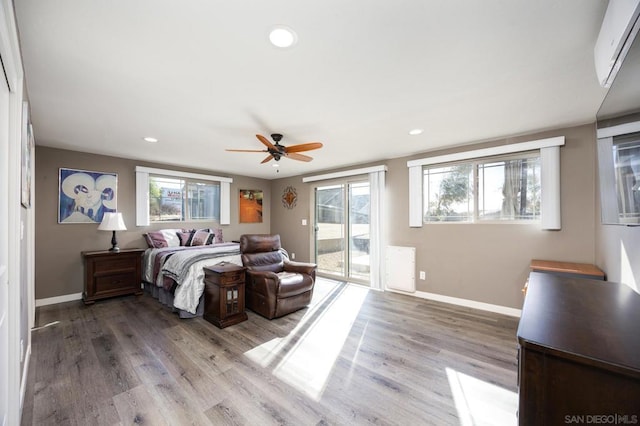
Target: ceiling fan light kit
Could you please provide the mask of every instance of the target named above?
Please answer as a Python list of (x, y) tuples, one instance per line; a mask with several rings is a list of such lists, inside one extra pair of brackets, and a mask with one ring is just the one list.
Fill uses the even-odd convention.
[(283, 157), (305, 162), (310, 162), (314, 158), (300, 153), (321, 148), (323, 144), (319, 142), (311, 142), (289, 146), (285, 146), (278, 143), (282, 140), (283, 135), (278, 133), (274, 133), (270, 136), (275, 143), (271, 143), (267, 138), (260, 134), (256, 134), (257, 139), (268, 149), (262, 150), (250, 150), (228, 149), (226, 151), (235, 152), (265, 152), (269, 155), (260, 163), (263, 164), (273, 160), (278, 161)]

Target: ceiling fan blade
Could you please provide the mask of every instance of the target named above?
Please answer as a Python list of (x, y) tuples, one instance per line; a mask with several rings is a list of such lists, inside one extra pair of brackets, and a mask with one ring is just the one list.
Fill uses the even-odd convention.
[(262, 135), (256, 134), (256, 136), (269, 150), (273, 150), (278, 151), (274, 145), (267, 139), (263, 136)]
[(285, 155), (289, 158), (300, 161), (309, 162), (313, 160), (313, 158), (312, 157), (301, 154), (295, 153), (286, 153)]
[(285, 152), (290, 153), (300, 152), (318, 149), (323, 147), (323, 144), (319, 142), (309, 142), (311, 143), (307, 143), (289, 146), (285, 148)]
[(250, 150), (232, 149), (226, 149), (226, 151), (233, 152), (269, 152), (265, 150)]
[(262, 164), (267, 162), (273, 159), (274, 157), (272, 155), (268, 155), (261, 163)]

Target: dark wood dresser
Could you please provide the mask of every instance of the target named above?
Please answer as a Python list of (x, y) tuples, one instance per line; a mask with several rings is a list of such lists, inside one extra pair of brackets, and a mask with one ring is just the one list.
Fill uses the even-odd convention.
[(204, 268), (205, 276), (204, 280), (205, 284), (204, 301), (204, 319), (212, 323), (218, 327), (223, 328), (249, 319), (245, 310), (245, 268), (236, 264), (225, 262), (219, 264)]
[(141, 284), (142, 256), (144, 249), (123, 249), (118, 252), (106, 251), (88, 251), (82, 252), (85, 270), (85, 285), (83, 299), (85, 304), (92, 304), (97, 300), (109, 297), (131, 294), (142, 294)]
[(623, 284), (536, 272), (532, 271), (517, 333), (519, 348), (519, 425), (594, 424), (640, 424), (640, 295)]
[(585, 278), (601, 280), (605, 280), (605, 273), (593, 264), (540, 260), (535, 259), (531, 261), (530, 266), (531, 271), (536, 272), (550, 273), (555, 275), (578, 278)]

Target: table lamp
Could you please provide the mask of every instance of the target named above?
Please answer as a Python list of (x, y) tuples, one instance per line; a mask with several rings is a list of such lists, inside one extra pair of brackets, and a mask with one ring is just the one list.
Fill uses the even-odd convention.
[(104, 213), (102, 221), (97, 230), (109, 231), (113, 231), (111, 242), (112, 248), (108, 251), (119, 252), (120, 250), (117, 244), (116, 235), (116, 231), (121, 231), (127, 229), (125, 225), (123, 220), (122, 213), (118, 212), (108, 212)]

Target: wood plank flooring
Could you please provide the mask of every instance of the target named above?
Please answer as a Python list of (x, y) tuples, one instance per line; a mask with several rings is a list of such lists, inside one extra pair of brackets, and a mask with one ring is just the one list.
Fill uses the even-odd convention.
[(319, 278), (311, 307), (271, 322), (249, 311), (249, 320), (221, 330), (200, 318), (182, 320), (148, 295), (123, 297), (100, 301), (88, 307), (78, 301), (38, 308), (22, 421), (22, 425), (319, 425), (368, 424), (401, 425), (515, 424), (517, 406), (516, 385), (517, 351), (515, 318), (395, 294), (370, 291), (358, 287)]

